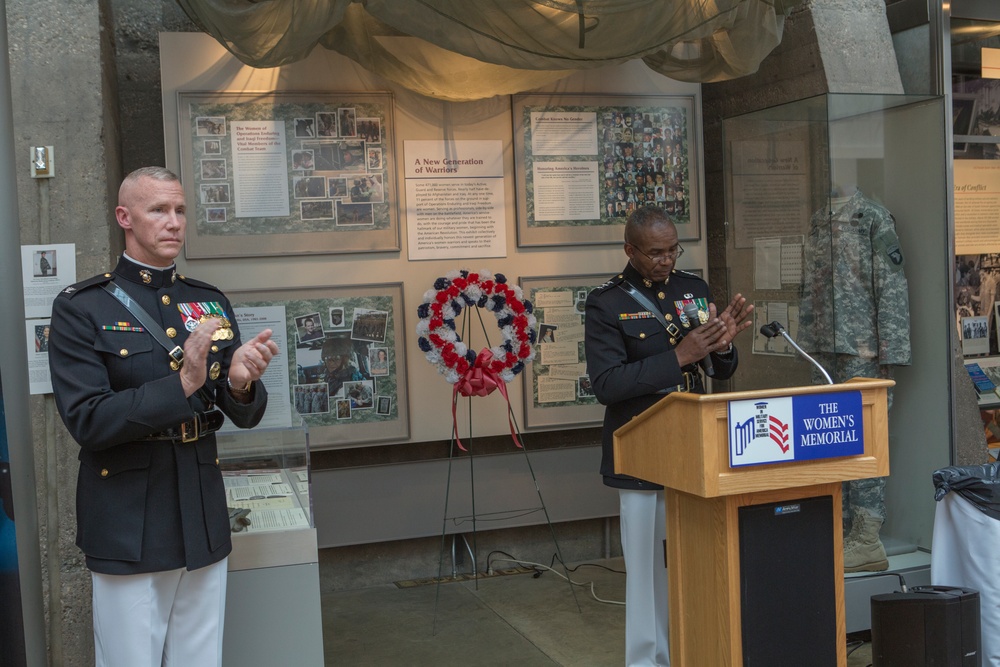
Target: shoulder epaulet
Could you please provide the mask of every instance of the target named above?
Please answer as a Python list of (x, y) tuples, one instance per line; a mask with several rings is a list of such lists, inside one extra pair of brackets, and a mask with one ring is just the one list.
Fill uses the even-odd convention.
[(697, 280), (700, 281), (705, 280), (700, 276), (691, 272), (682, 270), (675, 269), (673, 273), (675, 276), (679, 276), (684, 278)]
[(211, 284), (179, 274), (177, 274), (177, 279), (180, 280), (189, 285), (222, 293), (221, 289)]
[(598, 293), (606, 291), (611, 288), (615, 287), (623, 282), (625, 279), (623, 274), (618, 274), (603, 284), (594, 289), (593, 291)]
[(104, 285), (111, 281), (114, 276), (109, 272), (104, 274), (99, 274), (88, 279), (69, 286), (60, 291), (58, 296), (66, 298), (72, 298), (77, 294), (86, 289), (91, 287)]

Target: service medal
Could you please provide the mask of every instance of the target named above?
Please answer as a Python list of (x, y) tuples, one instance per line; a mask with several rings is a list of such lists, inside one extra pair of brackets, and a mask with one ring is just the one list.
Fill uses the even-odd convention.
[[(193, 332), (201, 322), (203, 322), (210, 318), (216, 318), (220, 320), (220, 329), (231, 326), (224, 310), (219, 302), (191, 302), (187, 303), (178, 303), (177, 306), (183, 317), (185, 327), (189, 332)], [(213, 336), (213, 340), (223, 340), (223, 337), (218, 337)]]
[[(674, 301), (675, 310), (682, 326), (689, 329), (693, 325), (704, 324), (708, 322), (709, 318), (708, 299), (703, 297), (695, 298), (690, 294), (685, 294), (683, 299)], [(685, 306), (692, 303), (697, 307), (698, 322), (692, 323), (685, 312)]]

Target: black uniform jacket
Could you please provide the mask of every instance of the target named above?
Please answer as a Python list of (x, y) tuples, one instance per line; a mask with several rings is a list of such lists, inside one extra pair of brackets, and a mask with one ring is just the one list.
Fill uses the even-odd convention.
[[(693, 372), (699, 377), (692, 391), (705, 393), (697, 365), (679, 367), (674, 349), (680, 338), (673, 341), (660, 322), (621, 287), (627, 281), (658, 307), (669, 323), (676, 324), (684, 334), (692, 329), (683, 314), (683, 300), (704, 299), (706, 304), (711, 301), (708, 285), (695, 274), (674, 270), (666, 284), (653, 282), (648, 288), (639, 273), (629, 264), (623, 272), (589, 294), (586, 304), (585, 331), (585, 348), (588, 372), (596, 397), (606, 406), (602, 437), (603, 452), (601, 470), (606, 486), (628, 489), (661, 489), (661, 485), (615, 473), (613, 455), (613, 432), (664, 397), (666, 393), (685, 383), (684, 371)], [(737, 367), (737, 356), (735, 347), (729, 355), (711, 355), (716, 379), (728, 379)]]
[(206, 379), (207, 396), (239, 427), (252, 427), (260, 421), (268, 400), (262, 383), (254, 382), (252, 401), (244, 406), (233, 399), (226, 388), (230, 360), (241, 342), (230, 303), (216, 287), (175, 274), (174, 269), (154, 270), (122, 258), (113, 274), (103, 274), (64, 289), (54, 301), (51, 324), (49, 361), (56, 406), (71, 435), (81, 447), (77, 495), (77, 545), (85, 552), (89, 569), (106, 574), (153, 572), (186, 567), (193, 570), (222, 560), (231, 550), (230, 525), (214, 433), (193, 442), (148, 441), (143, 438), (177, 426), (210, 407), (199, 394), (185, 398), (178, 372), (171, 369), (167, 353), (118, 300), (101, 288), (112, 280), (129, 293), (180, 347), (189, 335), (179, 304), (219, 304), (232, 325), (233, 339), (214, 341), (206, 365), (220, 364), (217, 379)]

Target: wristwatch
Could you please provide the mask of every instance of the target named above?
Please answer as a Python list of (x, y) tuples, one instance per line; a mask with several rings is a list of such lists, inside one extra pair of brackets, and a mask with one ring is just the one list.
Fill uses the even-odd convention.
[(238, 388), (234, 386), (229, 378), (227, 378), (227, 385), (230, 391), (237, 394), (247, 394), (250, 392), (252, 385), (252, 381), (248, 381), (242, 388)]

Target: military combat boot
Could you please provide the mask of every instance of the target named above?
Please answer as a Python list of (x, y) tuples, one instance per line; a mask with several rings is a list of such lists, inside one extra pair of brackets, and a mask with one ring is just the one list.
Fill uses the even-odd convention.
[(852, 507), (852, 525), (851, 530), (844, 542), (844, 572), (883, 571), (888, 569), (888, 561), (884, 547), (879, 537), (879, 533), (883, 520), (864, 508), (858, 507)]

